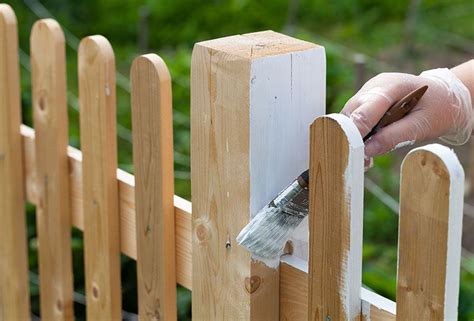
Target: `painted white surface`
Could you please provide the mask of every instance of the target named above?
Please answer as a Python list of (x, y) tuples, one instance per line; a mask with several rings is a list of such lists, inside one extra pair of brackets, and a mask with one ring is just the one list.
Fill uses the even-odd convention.
[(186, 212), (191, 213), (192, 213), (192, 203), (189, 201), (176, 195), (174, 195), (174, 206)]
[(352, 121), (347, 116), (340, 114), (332, 114), (327, 116), (337, 121), (342, 129), (345, 133), (348, 140), (349, 148), (348, 164), (344, 174), (345, 178), (345, 195), (350, 211), (350, 241), (347, 265), (343, 267), (344, 273), (342, 281), (343, 286), (340, 294), (345, 306), (345, 311), (348, 311), (349, 320), (353, 320), (360, 312), (361, 308), (359, 295), (362, 283), (361, 279), (362, 275), (362, 241), (363, 219), (364, 169), (364, 144), (361, 136), (357, 128)]
[(306, 273), (307, 275), (308, 271), (308, 261), (301, 259), (294, 255), (283, 255), (280, 260), (281, 263), (285, 263), (298, 269)]
[(386, 311), (394, 315), (396, 314), (396, 303), (382, 296), (367, 289), (362, 287), (360, 291), (360, 295), (362, 302), (362, 310), (363, 314), (366, 318), (366, 321), (370, 321), (370, 306), (373, 306), (380, 310)]
[[(308, 168), (309, 160), (309, 126), (317, 116), (325, 114), (325, 87), (326, 71), (325, 52), (323, 47), (318, 46), (307, 50), (257, 59), (252, 62), (251, 69), (250, 90), (250, 211), (252, 217), (295, 179), (300, 173)], [(298, 229), (296, 238), (292, 238), (294, 245), (294, 254), (307, 260), (308, 254), (308, 228), (307, 223), (302, 223)]]
[(439, 144), (430, 144), (411, 150), (409, 154), (422, 150), (428, 151), (436, 155), (445, 165), (448, 170), (450, 179), (448, 226), (448, 236), (446, 268), (445, 290), (444, 299), (445, 297), (444, 316), (444, 320), (457, 320), (457, 315), (459, 291), (460, 268), (461, 260), (461, 245), (462, 229), (464, 186), (464, 171), (455, 153), (449, 148)]

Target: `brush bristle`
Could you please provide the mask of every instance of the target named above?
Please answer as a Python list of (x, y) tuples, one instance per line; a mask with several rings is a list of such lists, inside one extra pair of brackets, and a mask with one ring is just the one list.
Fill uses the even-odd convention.
[(283, 254), (284, 247), (291, 234), (305, 217), (301, 216), (288, 214), (277, 207), (267, 206), (259, 212), (243, 230), (239, 234), (236, 239), (238, 243), (248, 249), (254, 256), (270, 260), (277, 258)]

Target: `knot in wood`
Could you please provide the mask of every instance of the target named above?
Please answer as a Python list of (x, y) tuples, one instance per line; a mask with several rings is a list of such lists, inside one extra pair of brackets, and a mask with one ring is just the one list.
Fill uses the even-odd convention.
[(260, 287), (261, 282), (261, 278), (258, 276), (253, 276), (249, 278), (245, 278), (245, 287), (248, 293), (252, 294), (253, 293)]
[(284, 254), (289, 255), (293, 254), (294, 250), (294, 245), (292, 241), (290, 240), (286, 242), (284, 249)]
[(61, 300), (59, 298), (56, 302), (56, 308), (59, 312), (63, 312), (63, 305)]
[(38, 100), (38, 107), (40, 111), (45, 111), (46, 107), (46, 105), (45, 100), (43, 96), (41, 96)]
[(152, 310), (146, 313), (147, 315), (147, 319), (154, 321), (160, 321), (162, 320), (160, 311), (161, 307), (161, 304), (159, 299), (157, 297), (155, 300), (155, 304)]
[(99, 297), (99, 289), (97, 285), (95, 284), (93, 284), (92, 287), (92, 294), (94, 299), (98, 299)]
[(209, 239), (210, 235), (209, 229), (203, 224), (199, 224), (196, 228), (196, 236), (199, 242), (202, 243), (206, 242)]

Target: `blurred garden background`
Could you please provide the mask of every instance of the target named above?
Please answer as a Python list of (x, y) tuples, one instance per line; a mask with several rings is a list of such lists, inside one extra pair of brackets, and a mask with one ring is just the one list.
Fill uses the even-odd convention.
[[(352, 0), (323, 1), (319, 0), (219, 0), (199, 1), (193, 0), (129, 1), (107, 0), (6, 0), (16, 12), (19, 26), (23, 116), (24, 123), (32, 126), (29, 44), (30, 29), (38, 18), (54, 17), (64, 29), (67, 43), (69, 120), (70, 124), (70, 144), (79, 148), (79, 106), (77, 96), (77, 49), (80, 38), (93, 34), (101, 34), (108, 38), (115, 50), (117, 67), (117, 107), (119, 167), (133, 173), (131, 135), (129, 69), (132, 61), (138, 54), (152, 52), (159, 54), (168, 65), (173, 79), (174, 130), (176, 194), (191, 200), (190, 181), (190, 96), (190, 68), (192, 48), (195, 42), (230, 35), (270, 29), (323, 45), (327, 53), (327, 112), (338, 112), (364, 81), (378, 73), (388, 71), (402, 71), (416, 74), (429, 68), (450, 67), (472, 58), (474, 53), (474, 0), (402, 0), (398, 1)], [(399, 168), (401, 159), (408, 150), (404, 149), (376, 159), (374, 168), (367, 173), (365, 199), (363, 284), (382, 295), (395, 300), (396, 292)], [(466, 196), (460, 292), (459, 320), (474, 320), (474, 210), (472, 198)], [(82, 233), (74, 229), (72, 242), (74, 265), (75, 305), (77, 320), (84, 320), (85, 312)], [(125, 319), (134, 320), (137, 312), (136, 269), (134, 260), (122, 256), (123, 309)], [(28, 206), (28, 224), (31, 301), (34, 315), (39, 316), (38, 267), (34, 207)], [(191, 320), (191, 293), (186, 289), (178, 287), (178, 311), (180, 320)], [(468, 175), (470, 155), (467, 145), (456, 149)]]

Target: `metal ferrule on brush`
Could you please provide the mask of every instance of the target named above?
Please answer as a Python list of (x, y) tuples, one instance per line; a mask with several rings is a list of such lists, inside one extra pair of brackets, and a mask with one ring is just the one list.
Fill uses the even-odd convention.
[(297, 216), (303, 218), (308, 215), (308, 187), (306, 182), (299, 176), (297, 180), (296, 180), (278, 195), (270, 204), (270, 206), (277, 207), (282, 211), (287, 214)]

